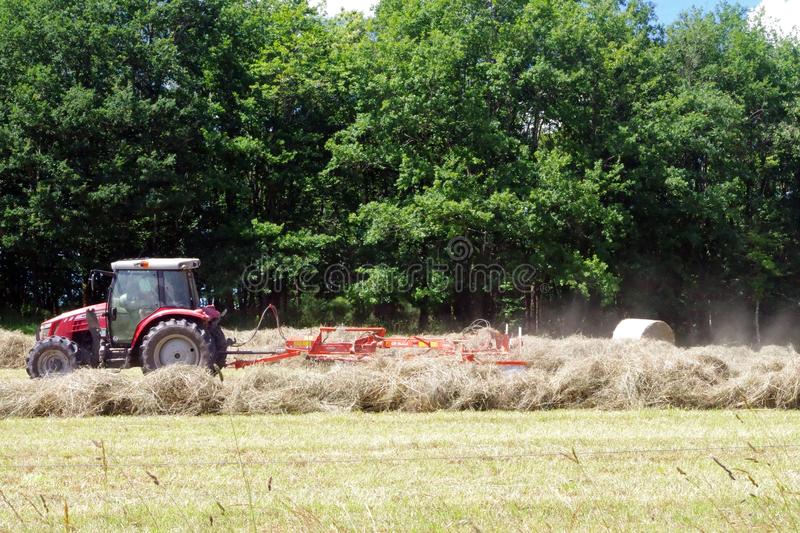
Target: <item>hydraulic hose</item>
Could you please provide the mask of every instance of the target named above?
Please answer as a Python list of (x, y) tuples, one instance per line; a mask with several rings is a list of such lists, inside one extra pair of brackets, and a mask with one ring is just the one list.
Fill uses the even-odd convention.
[(277, 309), (273, 304), (269, 304), (263, 311), (255, 328), (250, 336), (247, 340), (240, 342), (235, 341), (231, 346), (234, 347), (240, 347), (252, 341), (260, 328), (266, 316), (267, 312), (271, 311), (276, 321), (276, 327), (280, 336), (286, 341), (286, 338), (282, 331), (279, 317)]

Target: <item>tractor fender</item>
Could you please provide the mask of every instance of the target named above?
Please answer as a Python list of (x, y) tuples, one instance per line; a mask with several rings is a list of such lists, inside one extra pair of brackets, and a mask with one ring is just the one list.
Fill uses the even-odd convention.
[(193, 309), (169, 308), (163, 308), (157, 310), (139, 323), (134, 333), (131, 345), (132, 350), (138, 347), (150, 327), (163, 320), (170, 318), (184, 318), (198, 323), (204, 326), (213, 318), (203, 308)]

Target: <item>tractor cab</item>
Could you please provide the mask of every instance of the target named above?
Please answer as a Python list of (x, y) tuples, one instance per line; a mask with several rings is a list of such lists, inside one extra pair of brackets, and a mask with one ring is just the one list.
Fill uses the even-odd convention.
[(109, 314), (108, 329), (112, 346), (130, 346), (134, 338), (138, 326), (148, 317), (160, 309), (184, 309), (193, 310), (198, 307), (199, 298), (192, 269), (199, 267), (199, 259), (152, 259), (150, 260), (125, 260), (112, 263), (113, 279), (109, 292), (110, 296), (108, 304)]
[(187, 364), (207, 367), (212, 370), (225, 364), (227, 341), (219, 326), (220, 314), (213, 306), (201, 306), (193, 271), (200, 267), (200, 260), (192, 258), (148, 258), (117, 261), (111, 264), (112, 271), (92, 271), (90, 278), (92, 286), (99, 275), (111, 278), (107, 301), (68, 312), (45, 321), (40, 327), (36, 343), (27, 358), (27, 369), (31, 377), (68, 373), (81, 366), (123, 368), (140, 365), (145, 372), (173, 364)]

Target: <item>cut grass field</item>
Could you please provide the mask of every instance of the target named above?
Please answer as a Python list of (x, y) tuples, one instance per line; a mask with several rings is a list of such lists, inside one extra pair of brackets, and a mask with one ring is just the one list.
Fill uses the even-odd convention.
[(125, 530), (249, 530), (443, 530), (644, 529), (687, 528), (705, 530), (757, 528), (781, 530), (796, 529), (800, 525), (798, 443), (800, 436), (800, 413), (793, 411), (707, 411), (647, 410), (617, 412), (560, 410), (543, 412), (319, 413), (300, 415), (173, 417), (110, 417), (71, 419), (11, 419), (0, 421), (0, 530), (56, 528), (84, 531)]
[[(200, 370), (176, 367), (142, 376), (139, 368), (122, 371), (83, 370), (63, 378), (29, 380), (23, 368), (0, 369), (0, 531), (55, 529), (71, 531), (142, 530), (527, 530), (800, 529), (800, 411), (752, 409), (756, 407), (796, 408), (800, 403), (800, 359), (794, 349), (773, 347), (761, 351), (717, 346), (682, 349), (659, 343), (620, 344), (598, 338), (545, 339), (525, 338), (528, 371), (505, 373), (493, 366), (382, 357), (360, 365), (312, 365), (299, 360), (272, 366), (225, 372), (224, 383)], [(16, 346), (8, 343), (11, 360), (21, 360)], [(204, 416), (144, 416), (158, 413), (200, 414)], [(742, 410), (707, 410), (703, 407), (750, 407)]]

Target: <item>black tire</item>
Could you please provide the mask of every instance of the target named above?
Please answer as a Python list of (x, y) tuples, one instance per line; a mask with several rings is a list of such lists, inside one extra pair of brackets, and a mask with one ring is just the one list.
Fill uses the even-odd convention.
[(64, 337), (54, 336), (39, 340), (29, 352), (26, 361), (26, 368), (28, 375), (32, 378), (39, 378), (47, 376), (56, 376), (68, 374), (76, 370), (78, 366), (79, 347), (76, 343)]
[(195, 323), (184, 319), (170, 319), (154, 325), (144, 337), (141, 347), (142, 370), (145, 373), (174, 364), (185, 364), (197, 366), (213, 370), (215, 350), (214, 342), (210, 334)]
[(224, 368), (226, 363), (228, 343), (222, 328), (218, 326), (218, 325), (210, 330), (210, 334), (213, 340), (215, 349), (214, 364), (220, 369)]
[(91, 350), (84, 347), (78, 346), (77, 359), (79, 365), (85, 365), (96, 369), (99, 365), (99, 358), (94, 356)]

